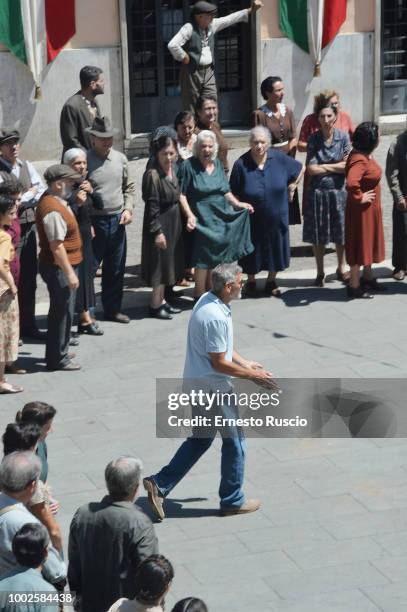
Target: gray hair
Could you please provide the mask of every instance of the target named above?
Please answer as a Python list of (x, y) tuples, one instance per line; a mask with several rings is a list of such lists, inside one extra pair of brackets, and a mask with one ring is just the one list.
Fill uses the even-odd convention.
[(23, 452), (17, 451), (9, 454), (4, 457), (0, 465), (0, 487), (4, 490), (9, 492), (20, 493), (26, 489), (32, 482), (38, 481), (41, 471), (41, 462), (37, 455), (29, 450)]
[(197, 138), (193, 146), (193, 156), (198, 157), (201, 148), (204, 141), (209, 139), (212, 140), (214, 147), (212, 158), (212, 160), (215, 160), (218, 154), (219, 147), (216, 136), (213, 131), (209, 130), (203, 130), (197, 134)]
[(63, 159), (63, 163), (66, 164), (70, 165), (79, 155), (84, 156), (86, 160), (86, 152), (83, 150), (79, 148), (69, 148), (64, 154)]
[(250, 130), (250, 136), (249, 141), (251, 145), (255, 139), (260, 136), (266, 139), (269, 146), (271, 143), (271, 136), (270, 132), (266, 127), (259, 125), (257, 126), (256, 126)]
[(212, 292), (219, 297), (227, 283), (235, 282), (238, 273), (242, 272), (242, 268), (235, 262), (231, 263), (221, 264), (215, 267), (212, 272)]
[(143, 466), (141, 460), (130, 456), (123, 456), (113, 460), (106, 466), (105, 473), (105, 480), (109, 494), (114, 500), (119, 501), (126, 499), (129, 495), (133, 493), (136, 488), (140, 483), (141, 477), (141, 473)]

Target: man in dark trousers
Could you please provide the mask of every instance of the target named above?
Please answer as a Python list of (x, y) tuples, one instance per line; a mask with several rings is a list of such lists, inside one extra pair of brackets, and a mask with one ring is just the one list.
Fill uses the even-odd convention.
[(139, 459), (127, 456), (111, 461), (105, 469), (105, 478), (108, 494), (101, 501), (85, 504), (77, 510), (72, 520), (70, 528), (68, 554), (69, 558), (68, 575), (70, 589), (76, 593), (80, 610), (84, 612), (99, 612), (108, 610), (113, 603), (122, 597), (131, 599), (135, 597), (135, 571), (140, 562), (151, 555), (158, 553), (158, 543), (152, 522), (135, 503), (139, 491), (142, 465)]
[(21, 234), (20, 242), (17, 250), (20, 261), (20, 275), (18, 291), (21, 336), (38, 340), (45, 338), (45, 333), (38, 329), (35, 318), (35, 297), (37, 285), (36, 280), (38, 270), (36, 229), (35, 222), (35, 208), (41, 196), (45, 189), (45, 185), (40, 176), (31, 163), (19, 158), (20, 148), (20, 133), (14, 129), (2, 129), (0, 133), (0, 182), (8, 179), (11, 175), (21, 183), (23, 190), (21, 201), (18, 211)]
[(86, 66), (81, 69), (79, 74), (81, 89), (67, 100), (62, 109), (60, 120), (60, 130), (62, 143), (64, 148), (63, 153), (70, 148), (80, 148), (87, 151), (91, 146), (90, 136), (86, 129), (92, 126), (95, 117), (101, 117), (99, 105), (95, 97), (104, 93), (104, 76), (101, 68), (94, 66)]
[(217, 89), (214, 69), (215, 55), (215, 34), (219, 31), (243, 21), (248, 21), (248, 16), (262, 7), (262, 2), (258, 0), (253, 0), (250, 8), (235, 12), (220, 18), (216, 18), (217, 6), (209, 2), (200, 0), (192, 7), (191, 22), (185, 23), (168, 44), (168, 48), (175, 60), (181, 62), (180, 81), (183, 110), (195, 111), (195, 103), (201, 96), (210, 96), (217, 100)]
[(48, 289), (50, 300), (48, 316), (48, 330), (46, 344), (46, 365), (49, 370), (62, 370), (66, 371), (79, 370), (80, 366), (72, 360), (74, 356), (68, 353), (70, 334), (74, 312), (76, 290), (80, 284), (75, 270), (82, 260), (82, 241), (77, 221), (67, 201), (71, 194), (74, 184), (82, 180), (82, 177), (68, 166), (61, 164), (56, 164), (48, 168), (44, 174), (48, 187), (37, 206), (36, 219), (40, 245), (39, 264), (39, 271)]
[(94, 268), (95, 272), (103, 261), (102, 276), (102, 302), (105, 320), (121, 323), (129, 323), (130, 319), (127, 315), (121, 312), (126, 256), (126, 225), (131, 223), (135, 197), (135, 183), (129, 178), (128, 161), (125, 155), (113, 148), (113, 136), (118, 133), (118, 129), (112, 128), (109, 118), (105, 117), (101, 119), (96, 118), (92, 127), (88, 129), (91, 139), (92, 147), (87, 153), (88, 173), (88, 179), (93, 187), (93, 200), (98, 199), (103, 206), (99, 209), (92, 207), (91, 214), (95, 234), (92, 244), (94, 256)]
[[(201, 296), (194, 308), (188, 325), (187, 348), (183, 377), (186, 388), (195, 389), (201, 380), (204, 387), (208, 384), (214, 395), (217, 391), (228, 394), (233, 390), (231, 379), (235, 377), (252, 381), (267, 388), (275, 388), (276, 384), (271, 373), (266, 371), (259, 363), (244, 358), (234, 349), (231, 301), (240, 297), (242, 281), (242, 269), (235, 263), (218, 265), (212, 272), (212, 289)], [(243, 487), (245, 459), (245, 442), (244, 433), (241, 428), (231, 425), (228, 429), (224, 427), (220, 432), (222, 436), (221, 480), (219, 489), (220, 503), (220, 515), (227, 516), (250, 513), (259, 510), (260, 500), (244, 498)], [(144, 478), (143, 483), (148, 495), (149, 501), (156, 516), (161, 520), (165, 518), (163, 500), (211, 446), (217, 435), (217, 426), (212, 426), (204, 430), (205, 437), (193, 434), (179, 447), (169, 464), (154, 475)], [(238, 410), (235, 404), (229, 405), (220, 401), (217, 407), (222, 417), (236, 419), (238, 415)]]

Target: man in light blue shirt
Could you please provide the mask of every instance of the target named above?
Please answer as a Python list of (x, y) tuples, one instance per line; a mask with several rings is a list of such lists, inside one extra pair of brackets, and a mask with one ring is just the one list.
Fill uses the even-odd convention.
[[(2, 491), (0, 495), (0, 578), (18, 565), (12, 547), (13, 538), (18, 530), (27, 523), (40, 523), (36, 517), (30, 513), (26, 506), (35, 491), (41, 470), (41, 461), (34, 453), (26, 451), (24, 452), (14, 452), (4, 457), (0, 465), (0, 482)], [(66, 579), (66, 567), (57, 550), (50, 545), (48, 552), (48, 556), (42, 568), (44, 578), (54, 584), (61, 582)]]
[(18, 565), (3, 576), (0, 580), (0, 609), (9, 612), (57, 612), (59, 608), (57, 590), (41, 576), (42, 566), (47, 557), (47, 548), (49, 544), (49, 537), (47, 531), (41, 523), (27, 523), (20, 528), (13, 537), (12, 548)]
[[(256, 362), (246, 360), (233, 349), (233, 332), (230, 302), (241, 295), (241, 268), (235, 264), (221, 264), (212, 271), (212, 290), (202, 296), (194, 307), (188, 328), (187, 351), (184, 370), (184, 389), (204, 388), (210, 391), (228, 391), (232, 390), (231, 377), (252, 380), (259, 383), (272, 385), (272, 375)], [(220, 503), (220, 511), (223, 516), (253, 512), (260, 508), (260, 501), (253, 499), (245, 499), (242, 489), (244, 473), (245, 451), (245, 442), (243, 432), (235, 426), (228, 436), (223, 431), (222, 440), (221, 481), (219, 489)], [(165, 516), (163, 508), (163, 500), (208, 449), (217, 435), (217, 430), (215, 427), (208, 432), (208, 437), (191, 436), (180, 447), (169, 464), (154, 475), (144, 479), (143, 483), (155, 514), (162, 520)], [(220, 405), (216, 408), (226, 416), (237, 416), (236, 406)]]

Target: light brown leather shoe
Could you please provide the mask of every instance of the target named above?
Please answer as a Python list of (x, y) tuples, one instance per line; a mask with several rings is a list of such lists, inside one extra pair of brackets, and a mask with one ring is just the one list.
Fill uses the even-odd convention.
[(221, 508), (220, 511), (221, 516), (228, 516), (244, 514), (254, 512), (260, 508), (261, 504), (260, 500), (256, 499), (247, 499), (245, 503), (242, 506), (234, 508), (233, 507), (229, 508), (225, 507)]
[(163, 497), (160, 496), (159, 491), (155, 483), (151, 478), (147, 477), (143, 479), (143, 485), (148, 494), (148, 499), (151, 506), (153, 510), (156, 515), (161, 521), (165, 518), (165, 514), (163, 508)]
[(399, 271), (394, 271), (392, 275), (395, 280), (399, 281), (403, 281), (405, 277), (405, 272), (402, 270), (397, 270)]

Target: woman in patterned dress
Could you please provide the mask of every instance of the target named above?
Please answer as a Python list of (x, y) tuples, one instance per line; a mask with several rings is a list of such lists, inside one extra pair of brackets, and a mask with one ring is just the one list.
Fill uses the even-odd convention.
[(4, 373), (6, 363), (16, 361), (18, 353), (19, 327), (19, 313), (17, 295), (17, 288), (10, 270), (10, 263), (13, 259), (15, 255), (14, 249), (11, 238), (5, 228), (11, 226), (17, 214), (17, 205), (14, 198), (6, 196), (0, 196), (0, 393), (17, 393), (23, 391), (23, 387), (15, 386), (5, 380)]
[(350, 274), (345, 271), (345, 211), (346, 201), (345, 178), (345, 168), (346, 160), (350, 152), (351, 146), (348, 134), (335, 128), (337, 109), (323, 101), (318, 109), (318, 117), (321, 129), (310, 137), (308, 144), (306, 165), (310, 181), (307, 196), (307, 201), (304, 213), (303, 241), (312, 244), (317, 266), (317, 276), (314, 284), (319, 287), (324, 286), (324, 259), (325, 245), (331, 242), (335, 243), (337, 252), (338, 266), (336, 273), (338, 279), (344, 282), (348, 280)]

